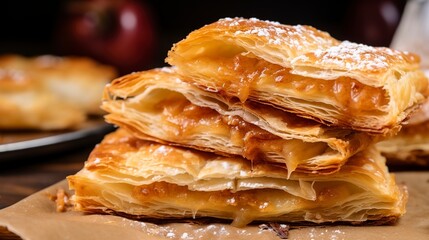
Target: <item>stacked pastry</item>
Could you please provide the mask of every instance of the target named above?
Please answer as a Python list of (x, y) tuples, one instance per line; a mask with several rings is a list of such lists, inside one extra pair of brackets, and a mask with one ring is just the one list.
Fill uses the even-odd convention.
[(397, 185), (385, 164), (385, 160), (373, 145), (383, 137), (397, 132), (401, 123), (416, 106), (424, 100), (428, 82), (419, 68), (419, 58), (413, 54), (336, 40), (327, 33), (308, 26), (290, 26), (256, 19), (226, 18), (192, 32), (183, 40), (174, 45), (166, 60), (172, 67), (134, 73), (118, 78), (105, 87), (102, 108), (107, 112), (106, 121), (121, 127), (96, 146), (82, 170), (68, 179), (71, 189), (75, 190), (74, 200), (78, 210), (89, 212), (112, 213), (140, 219), (177, 219), (206, 217), (231, 220), (234, 225), (243, 226), (253, 221), (277, 221), (319, 223), (337, 222), (381, 224), (394, 221), (404, 213), (407, 196), (406, 189)]

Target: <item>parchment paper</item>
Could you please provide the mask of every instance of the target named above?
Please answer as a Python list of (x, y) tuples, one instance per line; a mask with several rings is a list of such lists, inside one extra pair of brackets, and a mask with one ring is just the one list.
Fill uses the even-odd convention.
[[(256, 225), (248, 226), (244, 228), (236, 228), (229, 225), (216, 223), (207, 224), (174, 223), (158, 224), (129, 220), (118, 216), (102, 215), (85, 215), (75, 211), (57, 212), (55, 203), (47, 195), (54, 195), (59, 188), (68, 189), (66, 181), (64, 180), (37, 193), (7, 208), (0, 210), (0, 239), (11, 239), (11, 232), (24, 239), (38, 240), (79, 239), (103, 240), (156, 239), (232, 239), (236, 240), (243, 239), (249, 240), (254, 239), (279, 239), (275, 232), (271, 230), (265, 230)], [(291, 229), (289, 233), (289, 239), (332, 239), (336, 240), (345, 239), (351, 240), (356, 239), (429, 239), (429, 172), (400, 172), (396, 173), (397, 182), (407, 184), (409, 192), (409, 200), (407, 206), (407, 212), (395, 226), (315, 226), (296, 229)]]

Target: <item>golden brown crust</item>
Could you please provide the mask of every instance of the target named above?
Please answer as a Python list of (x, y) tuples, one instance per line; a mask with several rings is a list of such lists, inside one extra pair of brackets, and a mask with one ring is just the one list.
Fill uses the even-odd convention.
[(3, 117), (0, 121), (0, 128), (15, 129), (37, 129), (50, 130), (76, 127), (79, 123), (83, 122), (88, 114), (101, 114), (102, 112), (99, 106), (103, 88), (109, 82), (116, 76), (116, 72), (112, 67), (100, 64), (90, 59), (83, 57), (60, 57), (48, 55), (33, 57), (26, 57), (18, 55), (2, 55), (0, 59), (0, 113)]
[(387, 139), (381, 142), (377, 143), (377, 146), (382, 153), (388, 160), (388, 165), (395, 166), (399, 165), (406, 166), (429, 166), (429, 120), (415, 124), (405, 125), (398, 134)]
[(226, 111), (221, 106), (232, 104), (212, 93), (205, 92), (182, 81), (177, 73), (172, 68), (163, 68), (133, 73), (116, 79), (105, 88), (102, 107), (108, 114), (104, 117), (108, 122), (130, 130), (136, 137), (164, 143), (179, 145), (229, 156), (234, 155), (240, 155), (252, 161), (258, 161), (262, 160), (286, 164), (291, 172), (297, 168), (301, 171), (331, 173), (337, 171), (349, 157), (368, 146), (374, 139), (369, 135), (342, 129), (329, 128), (318, 123), (263, 105), (249, 101), (245, 105), (235, 101), (234, 113)]
[(76, 192), (73, 198), (77, 210), (92, 213), (111, 213), (135, 218), (164, 219), (213, 218), (232, 221), (234, 226), (243, 226), (253, 221), (268, 221), (317, 224), (326, 223), (383, 223), (394, 221), (404, 214), (408, 195), (405, 187), (397, 187), (394, 175), (389, 173), (384, 158), (372, 143), (384, 135), (395, 133), (400, 127), (399, 123), (421, 102), (427, 93), (428, 81), (420, 72), (418, 56), (385, 48), (375, 48), (348, 42), (340, 42), (326, 33), (308, 26), (290, 26), (255, 19), (227, 18), (206, 26), (193, 32), (170, 51), (167, 60), (174, 68), (155, 69), (130, 74), (117, 79), (105, 87), (102, 108), (109, 113), (105, 120), (119, 126), (118, 130), (108, 135), (92, 151), (82, 170), (67, 178), (70, 188)]
[[(326, 49), (317, 51), (309, 52), (298, 57), (293, 60), (295, 67), (293, 72), (306, 72), (305, 68), (314, 68), (320, 71), (326, 71), (325, 75), (323, 75), (324, 79), (334, 79), (340, 76), (346, 76), (351, 77), (367, 85), (377, 87), (383, 87), (391, 76), (397, 71), (397, 74), (420, 69), (420, 59), (417, 55), (412, 53), (399, 51), (384, 47), (373, 47), (362, 44), (353, 43), (345, 40), (338, 45), (330, 47)], [(313, 76), (321, 76), (316, 73)], [(312, 75), (310, 72), (308, 76)]]
[(295, 172), (286, 180), (287, 170), (279, 166), (263, 163), (253, 164), (240, 158), (228, 158), (202, 152), (159, 144), (134, 138), (124, 130), (119, 129), (105, 138), (92, 152), (84, 168), (77, 174), (68, 177), (70, 187), (75, 190), (74, 200), (78, 210), (90, 212), (114, 212), (141, 217), (169, 219), (173, 218), (212, 217), (223, 219), (231, 219), (236, 226), (242, 226), (254, 220), (321, 223), (338, 221), (355, 223), (370, 220), (376, 221), (388, 218), (397, 218), (405, 212), (406, 193), (397, 187), (393, 176), (388, 173), (383, 159), (376, 151), (372, 150), (360, 153), (351, 158), (338, 172), (328, 176), (316, 174)]
[(406, 126), (410, 126), (407, 128), (412, 129), (412, 126), (416, 126), (420, 124), (425, 122), (429, 120), (429, 97), (427, 98), (426, 98), (425, 102), (421, 104), (418, 108), (409, 115), (407, 119), (403, 124)]
[(341, 42), (333, 38), (326, 33), (307, 26), (291, 26), (255, 19), (227, 18), (205, 26), (189, 34), (187, 38), (177, 43), (169, 52), (167, 62), (174, 66), (193, 84), (205, 90), (224, 94), (230, 97), (236, 97), (244, 102), (249, 99), (274, 106), (326, 124), (351, 128), (362, 131), (385, 134), (399, 130), (399, 125), (416, 106), (422, 102), (427, 93), (428, 81), (419, 67), (419, 57), (411, 53), (397, 51), (392, 49), (372, 47), (345, 41)]
[(393, 166), (406, 166), (410, 167), (423, 166), (429, 166), (429, 98), (427, 98), (425, 102), (415, 111), (409, 116), (398, 134), (391, 137), (377, 144), (378, 147), (382, 153), (388, 160), (388, 165)]
[[(327, 48), (339, 44), (339, 41), (330, 36), (327, 32), (321, 31), (310, 26), (300, 25), (293, 26), (280, 24), (281, 23), (270, 21), (263, 21), (253, 18), (249, 19), (239, 18), (224, 18), (190, 33), (187, 39), (210, 38), (214, 37), (215, 40), (222, 40), (225, 38), (232, 42), (238, 41), (241, 42), (243, 47), (248, 47), (255, 51), (259, 52), (269, 61), (287, 67), (293, 59), (309, 51), (314, 51)], [(178, 48), (184, 43), (179, 43), (174, 48)], [(274, 53), (272, 55), (268, 54), (262, 54), (264, 52)]]

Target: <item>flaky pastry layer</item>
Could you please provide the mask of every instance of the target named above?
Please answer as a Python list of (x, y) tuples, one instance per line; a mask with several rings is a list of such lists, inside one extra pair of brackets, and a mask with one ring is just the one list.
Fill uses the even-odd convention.
[(189, 218), (209, 217), (232, 220), (234, 225), (243, 226), (255, 220), (272, 221), (326, 223), (339, 221), (343, 222), (360, 223), (371, 220), (396, 219), (404, 213), (407, 194), (404, 188), (397, 188), (393, 175), (389, 174), (385, 165), (385, 159), (373, 148), (355, 155), (336, 173), (328, 175), (295, 172), (287, 179), (288, 173), (284, 166), (260, 162), (253, 164), (239, 157), (228, 157), (137, 139), (123, 129), (119, 129), (115, 132), (107, 135), (103, 141), (95, 147), (81, 172), (67, 177), (70, 188), (76, 192), (73, 198), (77, 210), (92, 213), (113, 213), (138, 218), (180, 219)]
[(116, 79), (106, 86), (102, 104), (102, 108), (108, 113), (104, 118), (109, 122), (127, 129), (137, 137), (164, 143), (174, 144), (225, 155), (239, 155), (251, 160), (262, 160), (286, 164), (290, 172), (296, 171), (330, 173), (337, 171), (349, 157), (368, 146), (375, 139), (364, 133), (360, 133), (349, 130), (330, 128), (313, 121), (301, 118), (275, 108), (249, 101), (246, 105), (238, 104), (224, 107), (230, 103), (213, 93), (206, 92), (182, 81), (173, 68), (163, 68), (133, 73)]
[(271, 105), (326, 124), (345, 127), (375, 133), (393, 133), (400, 129), (399, 125), (414, 108), (427, 96), (428, 82), (419, 65), (420, 58), (415, 54), (379, 47), (372, 47), (346, 41), (338, 41), (327, 33), (308, 26), (289, 26), (274, 22), (240, 18), (225, 18), (191, 32), (185, 39), (175, 44), (168, 54), (166, 61), (170, 64), (177, 67), (179, 72), (191, 83), (207, 91), (211, 91), (242, 102), (249, 100)]
[(398, 165), (411, 166), (416, 165), (425, 166), (429, 166), (429, 120), (417, 124), (407, 125), (403, 126), (400, 132), (396, 135), (377, 143), (377, 147), (381, 152), (388, 160), (388, 165)]
[(407, 121), (403, 126), (398, 134), (377, 143), (377, 147), (388, 160), (388, 165), (400, 165), (411, 166), (416, 165), (425, 166), (429, 166), (429, 97), (421, 107), (410, 115)]

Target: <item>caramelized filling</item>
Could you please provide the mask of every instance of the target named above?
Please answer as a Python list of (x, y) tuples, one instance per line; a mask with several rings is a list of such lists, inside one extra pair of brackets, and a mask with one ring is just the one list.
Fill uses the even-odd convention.
[(237, 116), (225, 116), (218, 113), (214, 110), (206, 107), (201, 107), (194, 105), (182, 96), (177, 95), (173, 98), (166, 98), (156, 104), (156, 108), (161, 110), (164, 120), (175, 125), (177, 129), (180, 129), (180, 133), (176, 137), (189, 136), (202, 130), (204, 132), (208, 130), (214, 133), (221, 134), (230, 138), (234, 145), (243, 146), (244, 150), (243, 154), (247, 158), (253, 160), (258, 156), (259, 151), (258, 142), (262, 142), (264, 140), (281, 139), (245, 121)]
[[(271, 211), (276, 207), (273, 200), (281, 194), (281, 198), (286, 197), (290, 199), (295, 198), (294, 202), (304, 204), (307, 200), (310, 206), (317, 207), (323, 205), (335, 204), (338, 200), (347, 198), (347, 197), (363, 190), (346, 183), (338, 182), (332, 182), (319, 183), (314, 186), (317, 193), (317, 199), (313, 201), (309, 200), (301, 199), (282, 190), (266, 188), (267, 189), (257, 189), (232, 192), (228, 190), (216, 191), (190, 191), (187, 186), (180, 186), (172, 183), (162, 182), (156, 182), (146, 185), (136, 186), (133, 191), (132, 196), (142, 202), (148, 202), (156, 200), (168, 199), (175, 200), (180, 199), (185, 202), (191, 200), (195, 203), (197, 208), (207, 207), (208, 208), (222, 206), (226, 208), (235, 207), (239, 209), (244, 208), (250, 208), (260, 212)], [(201, 205), (199, 206), (198, 201)]]
[(339, 104), (343, 111), (378, 111), (389, 102), (386, 92), (382, 89), (364, 85), (357, 81), (347, 77), (343, 77), (333, 80), (325, 80), (317, 79), (291, 74), (288, 69), (268, 62), (260, 59), (241, 54), (238, 54), (233, 57), (227, 58), (219, 58), (215, 60), (208, 58), (202, 58), (198, 60), (206, 66), (207, 74), (216, 75), (215, 79), (222, 79), (217, 84), (217, 88), (233, 96), (237, 96), (243, 103), (248, 98), (252, 91), (260, 89), (264, 86), (274, 86), (277, 91), (289, 91), (300, 92), (296, 95), (303, 93), (311, 98), (316, 99), (326, 98), (333, 99)]
[(247, 101), (244, 105), (249, 108), (258, 113), (262, 116), (271, 116), (275, 118), (281, 119), (281, 122), (285, 123), (288, 127), (292, 129), (299, 128), (308, 128), (313, 127), (320, 126), (320, 123), (314, 121), (306, 118), (299, 117), (295, 114), (284, 111), (279, 111), (275, 108), (271, 106), (263, 104), (258, 103), (253, 101)]
[[(264, 212), (270, 213), (275, 211), (276, 206), (269, 200), (272, 195), (272, 190), (251, 190), (241, 191), (233, 193), (227, 190), (207, 192), (201, 191), (191, 191), (185, 186), (181, 186), (164, 182), (155, 182), (155, 183), (135, 187), (132, 196), (143, 203), (156, 201), (167, 202), (172, 206), (180, 206), (186, 209), (187, 208), (195, 213), (199, 210), (206, 210), (217, 211), (226, 217), (234, 219), (233, 225), (239, 226), (243, 226), (251, 222), (257, 217), (264, 214)], [(290, 196), (286, 192), (280, 191), (284, 194)], [(301, 200), (295, 199), (296, 204)], [(279, 192), (279, 190), (273, 190)]]
[(211, 211), (216, 212), (222, 216), (234, 219), (233, 225), (239, 226), (243, 226), (251, 222), (256, 219), (266, 216), (292, 213), (294, 211), (299, 211), (306, 209), (328, 208), (336, 205), (350, 196), (354, 194), (353, 191), (362, 191), (349, 184), (338, 182), (328, 182), (315, 185), (317, 193), (317, 198), (315, 201), (303, 199), (292, 195), (282, 190), (270, 189), (257, 189), (233, 192), (228, 190), (218, 191), (191, 191), (187, 187), (165, 182), (156, 182), (151, 184), (138, 186), (134, 187), (132, 196), (142, 203), (158, 202), (167, 202), (170, 206), (168, 207), (178, 208), (194, 212), (195, 214), (202, 210)]
[(257, 198), (257, 193), (253, 190), (240, 191), (233, 193), (228, 190), (218, 191), (192, 191), (187, 188), (187, 186), (181, 186), (165, 182), (156, 182), (151, 184), (139, 186), (134, 188), (133, 196), (143, 202), (152, 201), (155, 199), (171, 198), (186, 199), (192, 199), (196, 196), (204, 200), (207, 205), (219, 206), (224, 205), (227, 207), (248, 207), (258, 209), (265, 209), (269, 207), (268, 200), (265, 201)]
[(239, 146), (244, 150), (240, 154), (246, 158), (252, 160), (267, 159), (266, 152), (275, 152), (285, 157), (286, 163), (291, 171), (295, 170), (296, 166), (301, 162), (323, 153), (327, 148), (326, 143), (306, 143), (300, 140), (286, 140), (272, 134), (256, 126), (245, 121), (241, 118), (237, 116), (225, 116), (220, 114), (214, 110), (209, 108), (196, 106), (186, 99), (183, 95), (172, 95), (161, 100), (154, 106), (162, 115), (163, 121), (173, 124), (179, 131), (175, 136), (171, 136), (171, 141), (180, 141), (185, 136), (189, 136), (197, 133), (210, 131), (215, 134), (220, 134), (229, 138), (234, 145)]

